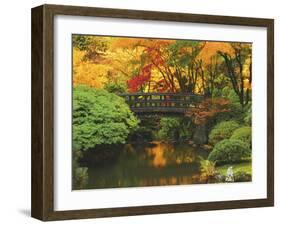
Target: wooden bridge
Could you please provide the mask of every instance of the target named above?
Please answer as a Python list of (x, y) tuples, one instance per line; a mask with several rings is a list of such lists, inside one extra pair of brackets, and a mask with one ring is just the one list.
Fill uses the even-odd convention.
[(130, 106), (130, 108), (134, 113), (139, 114), (179, 114), (185, 114), (188, 109), (197, 107), (198, 103), (202, 100), (203, 96), (199, 95), (179, 93), (127, 93), (118, 95), (125, 98), (126, 103)]

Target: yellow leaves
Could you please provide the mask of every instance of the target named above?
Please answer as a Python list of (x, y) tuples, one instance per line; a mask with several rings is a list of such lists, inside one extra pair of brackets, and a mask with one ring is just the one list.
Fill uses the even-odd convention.
[[(219, 51), (227, 54), (229, 58), (235, 58), (235, 53), (242, 51), (241, 55), (244, 56), (243, 61), (243, 76), (246, 88), (250, 88), (251, 44), (241, 43), (202, 41), (194, 41), (194, 46), (189, 43), (185, 44), (178, 41), (174, 40), (143, 38), (109, 37), (97, 36), (91, 36), (88, 40), (87, 48), (73, 48), (73, 85), (84, 84), (98, 88), (103, 88), (105, 84), (109, 82), (125, 84), (133, 78), (139, 75), (142, 69), (147, 65), (152, 65), (150, 80), (141, 87), (145, 92), (162, 92), (166, 91), (175, 92), (180, 90), (189, 83), (195, 82), (192, 92), (199, 93), (204, 93), (207, 86), (203, 86), (209, 82), (210, 74), (217, 76), (226, 72), (221, 70), (225, 67), (223, 57), (217, 54)], [(196, 81), (192, 81), (191, 77), (191, 71), (196, 74)], [(236, 66), (234, 69), (239, 75), (240, 68)], [(188, 57), (192, 51), (195, 54), (190, 58)], [(179, 62), (175, 59), (184, 59)], [(179, 46), (170, 44), (177, 44), (179, 42)], [(194, 62), (190, 65), (188, 62)]]
[(110, 48), (113, 50), (125, 48), (130, 49), (138, 47), (153, 47), (151, 48), (165, 47), (175, 42), (175, 40), (156, 39), (142, 38), (125, 38), (113, 37), (112, 40)]
[(84, 61), (83, 58), (85, 54), (85, 51), (81, 51), (77, 49), (73, 49), (73, 82), (74, 86), (81, 84), (90, 86), (98, 88), (102, 88), (103, 86), (107, 81), (107, 79), (105, 75), (108, 73), (109, 66), (107, 65), (99, 64), (95, 64), (90, 61)]

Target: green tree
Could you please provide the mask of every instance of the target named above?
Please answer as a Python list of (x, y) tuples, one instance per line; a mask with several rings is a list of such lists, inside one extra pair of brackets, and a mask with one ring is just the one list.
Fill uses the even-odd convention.
[(208, 160), (216, 162), (218, 164), (223, 164), (234, 163), (239, 162), (251, 156), (251, 150), (245, 142), (238, 140), (226, 139), (216, 144), (214, 148), (208, 157)]
[(174, 71), (171, 76), (175, 77), (178, 82), (181, 92), (189, 92), (194, 93), (197, 85), (198, 85), (199, 76), (204, 77), (203, 63), (202, 60), (198, 60), (197, 57), (201, 50), (204, 48), (205, 42), (193, 41), (189, 40), (185, 41), (183, 40), (179, 40), (172, 44), (167, 48), (168, 53), (167, 67), (172, 67), (173, 69), (165, 70), (170, 72)]
[(96, 145), (105, 144), (116, 144), (125, 143), (129, 133), (133, 131), (137, 128), (139, 121), (130, 110), (124, 99), (112, 93), (110, 93), (105, 90), (100, 90), (84, 86), (79, 86), (74, 88), (73, 95), (73, 141), (78, 150), (84, 150), (95, 147)]

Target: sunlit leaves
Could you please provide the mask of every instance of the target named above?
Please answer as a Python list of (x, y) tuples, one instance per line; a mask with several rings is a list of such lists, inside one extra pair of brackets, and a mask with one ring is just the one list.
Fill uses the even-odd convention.
[[(118, 86), (127, 86), (125, 91), (134, 92), (179, 92), (201, 94), (208, 96), (213, 96), (214, 89), (221, 89), (226, 86), (231, 86), (233, 77), (229, 77), (229, 66), (234, 74), (239, 75), (239, 69), (238, 61), (232, 60), (238, 57), (242, 65), (242, 77), (236, 76), (238, 82), (243, 80), (243, 89), (247, 90), (251, 90), (251, 44), (247, 43), (222, 42), (214, 41), (178, 40), (173, 40), (141, 38), (91, 36), (73, 35), (73, 79), (74, 85), (83, 84), (98, 88), (102, 88), (109, 82)], [(225, 58), (226, 55), (229, 60), (226, 65)]]
[(110, 68), (106, 65), (102, 64), (97, 64), (90, 62), (92, 61), (87, 61), (83, 60), (84, 57), (86, 53), (85, 52), (74, 48), (73, 53), (73, 82), (74, 86), (81, 84), (87, 85), (92, 87), (101, 88), (102, 88), (104, 84), (108, 81), (105, 75), (108, 73), (109, 69)]

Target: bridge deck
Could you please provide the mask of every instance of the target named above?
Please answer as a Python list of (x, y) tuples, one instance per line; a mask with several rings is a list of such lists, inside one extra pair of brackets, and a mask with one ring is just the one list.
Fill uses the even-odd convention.
[(198, 95), (185, 94), (181, 93), (127, 93), (123, 94), (120, 94), (120, 96), (124, 97), (126, 102), (130, 107), (132, 111), (138, 114), (143, 113), (165, 113), (169, 114), (170, 113), (174, 114), (175, 113), (184, 114), (190, 108), (194, 108), (202, 98), (202, 96)]

